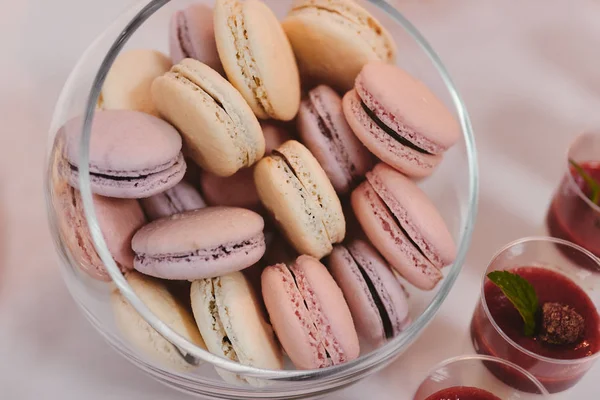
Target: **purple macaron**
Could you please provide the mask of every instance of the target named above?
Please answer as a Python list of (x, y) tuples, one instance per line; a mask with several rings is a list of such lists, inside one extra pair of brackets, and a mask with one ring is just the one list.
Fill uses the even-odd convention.
[(361, 240), (356, 240), (346, 245), (336, 245), (328, 259), (327, 264), (335, 280), (342, 290), (350, 308), (355, 325), (359, 335), (371, 345), (378, 346), (402, 332), (411, 321), (406, 293), (387, 263), (369, 243)]
[(309, 91), (307, 98), (302, 101), (297, 120), (297, 128), (302, 141), (319, 162), (330, 179), (336, 191), (341, 194), (348, 192), (357, 180), (363, 177), (372, 165), (372, 155), (357, 138), (348, 124), (343, 113), (341, 97), (332, 89), (327, 86), (321, 85)]
[(408, 176), (416, 178), (429, 176), (442, 159), (444, 152), (457, 142), (461, 134), (461, 129), (455, 118), (448, 109), (425, 84), (416, 79), (403, 70), (395, 66), (379, 62), (371, 62), (363, 67), (355, 82), (355, 88), (345, 95), (343, 101), (344, 113), (350, 126), (360, 141), (374, 154), (384, 162)]
[[(120, 110), (108, 110), (106, 111), (96, 111), (92, 125), (89, 150), (89, 167), (92, 192), (103, 196), (119, 198), (145, 198), (164, 191), (176, 185), (185, 176), (186, 164), (181, 152), (182, 140), (176, 129), (161, 119), (141, 112)], [(69, 166), (69, 181), (72, 186), (79, 187), (79, 155), (82, 118), (76, 118), (69, 121), (62, 129), (66, 139), (66, 156)]]
[(187, 211), (191, 211), (205, 207), (206, 204), (199, 192), (189, 183), (182, 181), (172, 188), (148, 198), (142, 199), (140, 201), (146, 215), (151, 221)]
[(264, 220), (259, 214), (246, 209), (229, 207), (210, 207), (174, 215), (154, 221), (140, 229), (133, 238), (132, 247), (135, 253), (134, 268), (144, 274), (168, 280), (193, 280), (220, 276), (247, 268), (260, 260), (266, 251), (265, 237), (263, 232)]
[(169, 51), (173, 64), (177, 64), (182, 60), (186, 58), (192, 58), (202, 62), (219, 72), (223, 75), (223, 69), (217, 51), (214, 31), (213, 18), (213, 10), (207, 4), (193, 4), (174, 13), (171, 19), (169, 29)]

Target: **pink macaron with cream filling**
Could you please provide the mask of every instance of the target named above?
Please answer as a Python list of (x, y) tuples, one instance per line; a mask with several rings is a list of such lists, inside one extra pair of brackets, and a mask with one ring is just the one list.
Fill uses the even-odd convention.
[(408, 176), (420, 178), (430, 175), (441, 161), (444, 152), (457, 142), (461, 134), (460, 126), (450, 111), (425, 84), (398, 67), (380, 62), (371, 62), (363, 67), (355, 82), (355, 87), (344, 96), (343, 102), (344, 112), (348, 122), (355, 134), (366, 147), (381, 160)]
[(289, 268), (284, 264), (277, 264), (266, 268), (262, 275), (262, 293), (273, 327), (284, 349), (296, 367), (300, 369), (315, 369), (343, 363), (357, 358), (360, 350), (358, 338), (351, 314), (342, 292), (324, 265), (311, 256), (301, 255)]
[(443, 219), (427, 195), (410, 179), (381, 162), (371, 172), (367, 173), (367, 179), (352, 194), (351, 199), (354, 212), (362, 228), (372, 243), (392, 266), (405, 278), (416, 287), (426, 290), (432, 289), (442, 277), (441, 268), (452, 263), (456, 256), (456, 248), (452, 237)]

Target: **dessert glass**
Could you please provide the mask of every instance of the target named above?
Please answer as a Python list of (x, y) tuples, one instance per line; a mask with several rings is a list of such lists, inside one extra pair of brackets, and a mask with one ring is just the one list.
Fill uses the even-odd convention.
[[(457, 387), (469, 387), (482, 389), (503, 400), (541, 400), (547, 398), (548, 392), (536, 378), (524, 369), (508, 361), (493, 357), (482, 355), (467, 355), (445, 360), (432, 369), (420, 385), (415, 394), (413, 400), (426, 400), (435, 393)], [(493, 376), (489, 371), (490, 367), (502, 368), (510, 371), (515, 375), (528, 382), (533, 389), (530, 393), (525, 393), (505, 384)]]
[[(414, 322), (400, 335), (381, 348), (365, 354), (355, 361), (321, 370), (307, 371), (285, 370), (273, 371), (244, 366), (208, 353), (181, 337), (155, 316), (135, 294), (117, 267), (108, 250), (94, 211), (89, 182), (89, 130), (101, 88), (107, 72), (120, 51), (129, 48), (150, 48), (167, 52), (168, 23), (173, 12), (196, 2), (189, 0), (144, 0), (119, 16), (113, 23), (84, 53), (68, 79), (57, 104), (50, 132), (46, 190), (49, 221), (59, 255), (61, 270), (68, 288), (76, 302), (93, 325), (119, 353), (157, 380), (187, 393), (207, 398), (239, 399), (258, 398), (282, 399), (318, 397), (352, 384), (389, 364), (416, 339), (441, 306), (459, 274), (470, 242), (477, 206), (478, 177), (474, 139), (465, 106), (441, 61), (418, 31), (393, 7), (381, 0), (361, 2), (390, 31), (402, 52), (400, 65), (426, 83), (453, 111), (462, 128), (463, 138), (445, 155), (444, 160), (432, 177), (420, 184), (439, 209), (458, 246), (458, 253), (455, 263), (445, 269), (445, 278), (432, 292), (422, 292), (408, 288), (411, 296), (411, 312)], [(53, 188), (62, 157), (60, 141), (54, 141), (58, 129), (68, 120), (76, 116), (84, 116), (80, 147), (80, 189), (86, 217), (96, 249), (112, 279), (112, 284), (94, 281), (81, 271), (69, 247), (69, 241), (60, 227), (60, 207)], [(122, 337), (114, 321), (108, 295), (116, 288), (120, 290), (141, 316), (192, 364), (201, 364), (191, 372), (180, 372), (156, 363), (138, 351)], [(223, 382), (215, 372), (215, 367), (248, 377), (258, 377), (265, 384), (261, 387), (237, 386)], [(292, 4), (287, 0), (266, 0), (268, 4), (281, 19)]]
[[(594, 287), (594, 281), (587, 278), (590, 273), (582, 270), (580, 264), (583, 260), (587, 261), (583, 266), (589, 269), (600, 268), (600, 260), (586, 250), (572, 243), (559, 239), (547, 237), (532, 237), (522, 239), (509, 244), (497, 253), (492, 259), (485, 272), (482, 282), (481, 296), (471, 321), (471, 339), (477, 353), (501, 358), (517, 364), (532, 374), (552, 393), (563, 391), (575, 385), (589, 370), (600, 355), (598, 351), (581, 358), (562, 359), (538, 354), (521, 345), (531, 343), (525, 339), (519, 344), (508, 335), (499, 325), (506, 323), (506, 318), (502, 322), (495, 321), (490, 308), (490, 298), (486, 294), (487, 274), (493, 271), (525, 267), (529, 267), (557, 273), (562, 278), (566, 277), (585, 293), (591, 301), (596, 313), (600, 308), (600, 293)], [(531, 391), (532, 387), (528, 381), (500, 366), (488, 366), (491, 372), (507, 384), (522, 390)], [(600, 324), (595, 320), (597, 326), (592, 337), (596, 342), (600, 341)], [(599, 350), (600, 343), (583, 343), (582, 346), (592, 346)], [(570, 257), (564, 258), (557, 254), (555, 247), (559, 248), (561, 252)], [(569, 259), (578, 259), (577, 264)]]
[[(573, 160), (587, 171), (596, 181), (600, 181), (600, 131), (583, 133), (576, 138), (569, 147), (567, 160), (564, 160), (566, 171), (558, 189), (554, 195), (546, 217), (546, 225), (549, 235), (555, 237), (570, 241), (588, 250), (600, 258), (600, 206), (591, 200), (589, 189), (583, 179), (568, 161)], [(583, 267), (590, 264), (583, 258), (580, 263)], [(569, 257), (576, 257), (572, 253)], [(572, 260), (578, 262), (577, 257)]]

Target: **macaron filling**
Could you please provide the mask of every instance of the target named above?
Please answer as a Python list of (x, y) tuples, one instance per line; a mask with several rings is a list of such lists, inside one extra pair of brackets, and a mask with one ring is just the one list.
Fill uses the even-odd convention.
[(181, 51), (184, 58), (193, 58), (198, 59), (197, 55), (198, 56), (194, 50), (190, 35), (187, 19), (183, 11), (178, 11), (176, 18), (176, 33)]
[[(125, 181), (135, 182), (136, 181), (143, 181), (152, 176), (172, 170), (174, 174), (178, 173), (181, 169), (181, 165), (185, 163), (182, 153), (178, 153), (177, 157), (166, 163), (153, 168), (144, 169), (136, 171), (123, 171), (107, 169), (102, 169), (97, 166), (90, 165), (90, 176), (97, 178), (100, 180)], [(69, 161), (69, 166), (72, 172), (77, 176), (79, 172), (78, 166), (75, 165)]]
[(361, 275), (365, 284), (366, 284), (375, 305), (380, 315), (384, 332), (386, 338), (392, 338), (395, 334), (391, 319), (380, 295), (369, 275), (350, 249), (347, 249), (347, 255), (352, 259), (348, 261), (353, 261)]
[(209, 311), (212, 317), (212, 331), (217, 335), (222, 338), (221, 346), (222, 354), (229, 359), (238, 362), (238, 357), (231, 340), (229, 338), (226, 330), (219, 313), (219, 309), (215, 295), (215, 284), (220, 285), (219, 278), (214, 278), (212, 279), (208, 279), (206, 283), (211, 286), (210, 287)]
[(368, 182), (380, 198), (390, 214), (395, 221), (402, 232), (414, 247), (428, 260), (438, 269), (442, 268), (444, 263), (440, 257), (436, 255), (437, 253), (433, 244), (428, 241), (419, 231), (404, 208), (397, 199), (393, 197), (385, 187), (383, 183), (376, 174), (369, 172), (366, 177)]
[(211, 248), (198, 249), (194, 251), (183, 253), (168, 253), (158, 254), (136, 253), (135, 262), (135, 266), (147, 267), (166, 262), (170, 264), (186, 264), (200, 262), (213, 262), (225, 257), (232, 256), (239, 253), (243, 253), (247, 254), (256, 249), (265, 248), (265, 239), (262, 232), (253, 238), (238, 242), (227, 243)]
[(227, 22), (234, 42), (234, 46), (236, 50), (237, 63), (240, 69), (246, 85), (250, 88), (253, 93), (257, 103), (263, 112), (267, 115), (274, 115), (274, 111), (261, 80), (256, 61), (251, 53), (250, 45), (248, 37), (248, 33), (243, 14), (243, 6), (241, 2), (237, 1), (232, 1), (230, 7)]

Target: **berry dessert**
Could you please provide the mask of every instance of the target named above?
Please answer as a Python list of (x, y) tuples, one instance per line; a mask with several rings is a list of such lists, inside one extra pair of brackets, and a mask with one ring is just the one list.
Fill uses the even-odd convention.
[(489, 392), (485, 390), (473, 387), (463, 386), (456, 386), (441, 390), (429, 396), (426, 400), (500, 400), (500, 398)]

